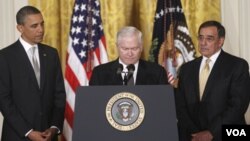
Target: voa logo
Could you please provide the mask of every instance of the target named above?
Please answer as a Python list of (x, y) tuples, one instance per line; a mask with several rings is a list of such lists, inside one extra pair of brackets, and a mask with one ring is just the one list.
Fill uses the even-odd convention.
[(228, 136), (246, 136), (246, 133), (244, 129), (226, 129), (226, 132)]

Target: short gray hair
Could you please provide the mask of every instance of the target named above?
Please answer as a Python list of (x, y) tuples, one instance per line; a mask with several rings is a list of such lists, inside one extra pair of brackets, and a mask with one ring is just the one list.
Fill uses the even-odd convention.
[(136, 35), (138, 39), (138, 43), (141, 44), (142, 44), (143, 41), (142, 32), (135, 27), (131, 26), (126, 26), (122, 28), (118, 31), (117, 35), (117, 39), (116, 44), (119, 45), (121, 38), (125, 37), (129, 37), (133, 35)]

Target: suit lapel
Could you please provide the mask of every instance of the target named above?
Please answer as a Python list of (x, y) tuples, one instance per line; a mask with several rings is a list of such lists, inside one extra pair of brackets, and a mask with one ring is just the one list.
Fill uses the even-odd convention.
[(207, 95), (212, 88), (213, 90), (214, 85), (216, 84), (215, 81), (215, 80), (220, 77), (217, 75), (220, 75), (220, 71), (223, 70), (223, 62), (225, 61), (222, 61), (224, 53), (222, 50), (216, 61), (211, 71), (206, 84), (204, 91), (203, 98), (201, 99), (205, 99), (207, 96)]
[(123, 80), (121, 75), (117, 74), (117, 68), (119, 67), (119, 63), (118, 59), (112, 64), (111, 68), (112, 68), (111, 72), (113, 76), (114, 75), (113, 79), (113, 83), (111, 84), (118, 85), (116, 84), (120, 85), (123, 85)]
[(195, 86), (196, 89), (195, 90), (196, 98), (199, 102), (200, 100), (200, 93), (199, 89), (200, 85), (199, 87), (199, 81), (200, 67), (202, 59), (202, 57), (200, 57), (200, 59), (199, 57), (195, 63), (197, 63), (193, 66), (195, 66), (194, 69), (194, 83), (196, 87)]
[(47, 67), (46, 63), (47, 62), (46, 60), (47, 56), (46, 52), (42, 46), (41, 44), (38, 44), (39, 53), (40, 67), (40, 88), (41, 90), (44, 86), (44, 84), (46, 76), (46, 65)]
[(32, 80), (34, 85), (36, 85), (37, 88), (39, 88), (38, 85), (36, 78), (35, 73), (33, 69), (32, 65), (26, 52), (24, 48), (20, 42), (21, 41), (17, 41), (16, 50), (17, 55), (19, 55), (19, 56), (16, 60), (20, 63), (18, 64), (22, 64), (23, 65), (25, 70), (26, 70), (27, 74), (31, 74), (33, 75), (28, 75), (31, 79)]
[(145, 70), (144, 72), (145, 68), (146, 70), (144, 62), (140, 60), (139, 61), (138, 69), (136, 79), (136, 84), (134, 85), (136, 85), (146, 84), (147, 83), (142, 81), (147, 79), (144, 78), (148, 76), (145, 75)]

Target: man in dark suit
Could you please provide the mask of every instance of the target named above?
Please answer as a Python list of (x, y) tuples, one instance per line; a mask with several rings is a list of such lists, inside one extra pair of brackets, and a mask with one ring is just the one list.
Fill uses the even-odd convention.
[(94, 68), (91, 79), (90, 80), (89, 85), (147, 85), (168, 84), (167, 80), (166, 73), (165, 69), (157, 64), (145, 61), (140, 59), (141, 55), (143, 49), (142, 34), (138, 29), (134, 27), (129, 26), (121, 29), (117, 34), (117, 41), (116, 43), (118, 51), (119, 57), (117, 60), (104, 64), (98, 66)]
[[(47, 141), (56, 140), (56, 135), (62, 131), (64, 117), (65, 99), (66, 98), (64, 85), (60, 62), (56, 49), (40, 43), (42, 41), (44, 33), (44, 21), (41, 12), (33, 6), (25, 6), (19, 10), (16, 16), (17, 24), (17, 28), (21, 35), (18, 41), (0, 51), (0, 109), (4, 117), (2, 132), (2, 141), (26, 141), (30, 140), (35, 141)], [(32, 52), (34, 48), (34, 53)]]
[[(229, 54), (225, 52), (221, 49), (223, 45), (225, 37), (225, 29), (218, 21), (208, 21), (201, 24), (198, 34), (199, 50), (202, 56), (194, 60), (183, 65), (180, 70), (179, 77), (179, 83), (176, 95), (176, 99), (178, 123), (179, 129), (180, 141), (221, 141), (221, 128), (223, 124), (246, 124), (245, 121), (244, 114), (246, 111), (249, 104), (250, 94), (249, 96), (250, 88), (249, 67), (247, 61)], [(203, 78), (208, 74), (208, 78)], [(203, 73), (206, 69), (207, 73)], [(203, 87), (202, 83), (206, 84)]]

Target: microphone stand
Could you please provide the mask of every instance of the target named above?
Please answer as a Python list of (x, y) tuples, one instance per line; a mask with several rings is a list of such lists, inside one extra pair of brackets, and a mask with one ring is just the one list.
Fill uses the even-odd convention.
[(117, 75), (122, 75), (120, 74), (124, 73), (124, 77), (123, 79), (122, 77), (123, 85), (127, 85), (128, 80), (127, 73), (123, 71), (123, 65), (121, 64), (120, 63), (117, 69), (117, 73), (116, 71)]
[(126, 82), (127, 80), (126, 84), (126, 86), (128, 82), (133, 76), (133, 75), (135, 68), (134, 64), (131, 64), (127, 66), (128, 71), (126, 77)]
[(131, 64), (127, 66), (128, 72), (124, 72), (123, 69), (123, 65), (121, 64), (119, 64), (118, 68), (116, 73), (119, 75), (122, 75), (120, 74), (124, 73), (124, 78), (122, 79), (123, 81), (123, 85), (127, 85), (128, 84), (128, 80), (133, 76), (133, 71), (134, 73), (135, 68), (134, 64)]
[(124, 85), (127, 85), (128, 81), (128, 74), (126, 72), (122, 72), (124, 73), (124, 80), (123, 78)]

